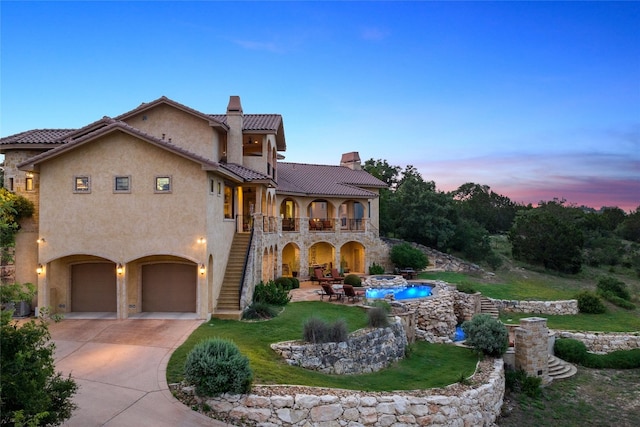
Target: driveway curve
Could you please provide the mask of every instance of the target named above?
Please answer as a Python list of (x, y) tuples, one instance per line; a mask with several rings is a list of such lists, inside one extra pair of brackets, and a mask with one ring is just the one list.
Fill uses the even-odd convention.
[(143, 426), (180, 426), (189, 427), (208, 426), (226, 426), (227, 424), (211, 419), (190, 409), (171, 395), (166, 380), (166, 367), (171, 354), (203, 321), (196, 320), (140, 319), (114, 320), (95, 319), (66, 319), (56, 323), (50, 323), (49, 330), (56, 345), (55, 358), (56, 370), (65, 375), (70, 374), (80, 388), (74, 398), (78, 408), (64, 426), (75, 427), (106, 426), (112, 427)]

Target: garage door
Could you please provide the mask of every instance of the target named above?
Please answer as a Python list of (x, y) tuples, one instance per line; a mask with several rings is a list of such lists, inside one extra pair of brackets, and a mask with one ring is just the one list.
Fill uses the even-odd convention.
[(115, 267), (112, 263), (84, 263), (82, 264), (74, 264), (71, 268), (71, 312), (117, 312), (116, 274)]
[(196, 306), (197, 266), (186, 264), (161, 263), (144, 265), (142, 269), (142, 312), (196, 312)]

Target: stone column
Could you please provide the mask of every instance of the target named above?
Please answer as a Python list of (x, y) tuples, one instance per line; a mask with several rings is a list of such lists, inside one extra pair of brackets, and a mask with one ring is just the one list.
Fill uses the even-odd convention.
[(548, 330), (545, 318), (533, 317), (520, 319), (520, 327), (515, 329), (515, 368), (518, 370), (524, 370), (528, 376), (542, 378), (542, 383), (547, 385), (551, 380), (549, 376), (548, 361), (549, 354), (548, 349)]

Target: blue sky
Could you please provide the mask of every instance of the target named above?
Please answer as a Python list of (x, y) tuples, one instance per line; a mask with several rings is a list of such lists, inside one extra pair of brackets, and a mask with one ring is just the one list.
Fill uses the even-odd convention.
[(286, 161), (337, 165), (343, 152), (358, 151), (362, 159), (384, 159), (396, 166), (413, 165), (440, 190), (450, 191), (469, 181), (483, 184), (517, 202), (530, 203), (557, 198), (593, 207), (618, 206), (629, 212), (640, 205), (640, 2), (93, 2), (1, 2), (0, 135), (5, 136), (35, 128), (77, 128), (106, 116), (116, 116), (163, 95), (206, 113), (224, 113), (230, 95), (240, 95), (245, 113), (282, 113), (287, 141)]

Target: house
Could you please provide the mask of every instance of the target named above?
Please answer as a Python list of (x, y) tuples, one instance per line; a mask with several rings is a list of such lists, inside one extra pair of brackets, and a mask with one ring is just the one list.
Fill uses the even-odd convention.
[(38, 305), (61, 313), (98, 312), (121, 318), (152, 313), (175, 312), (198, 318), (237, 317), (250, 302), (255, 284), (283, 275), (309, 276), (310, 269), (319, 266), (364, 274), (373, 262), (381, 263), (387, 247), (378, 239), (378, 192), (387, 185), (361, 169), (358, 152), (344, 154), (340, 165), (318, 165), (283, 162), (286, 145), (282, 116), (275, 114), (244, 114), (239, 97), (231, 95), (225, 114), (205, 114), (163, 96), (114, 118), (105, 117), (80, 129), (43, 129), (27, 131), (0, 139), (0, 153), (5, 155), (5, 188), (31, 199), (37, 207), (34, 218), (24, 221), (16, 239), (16, 281), (38, 283)]

